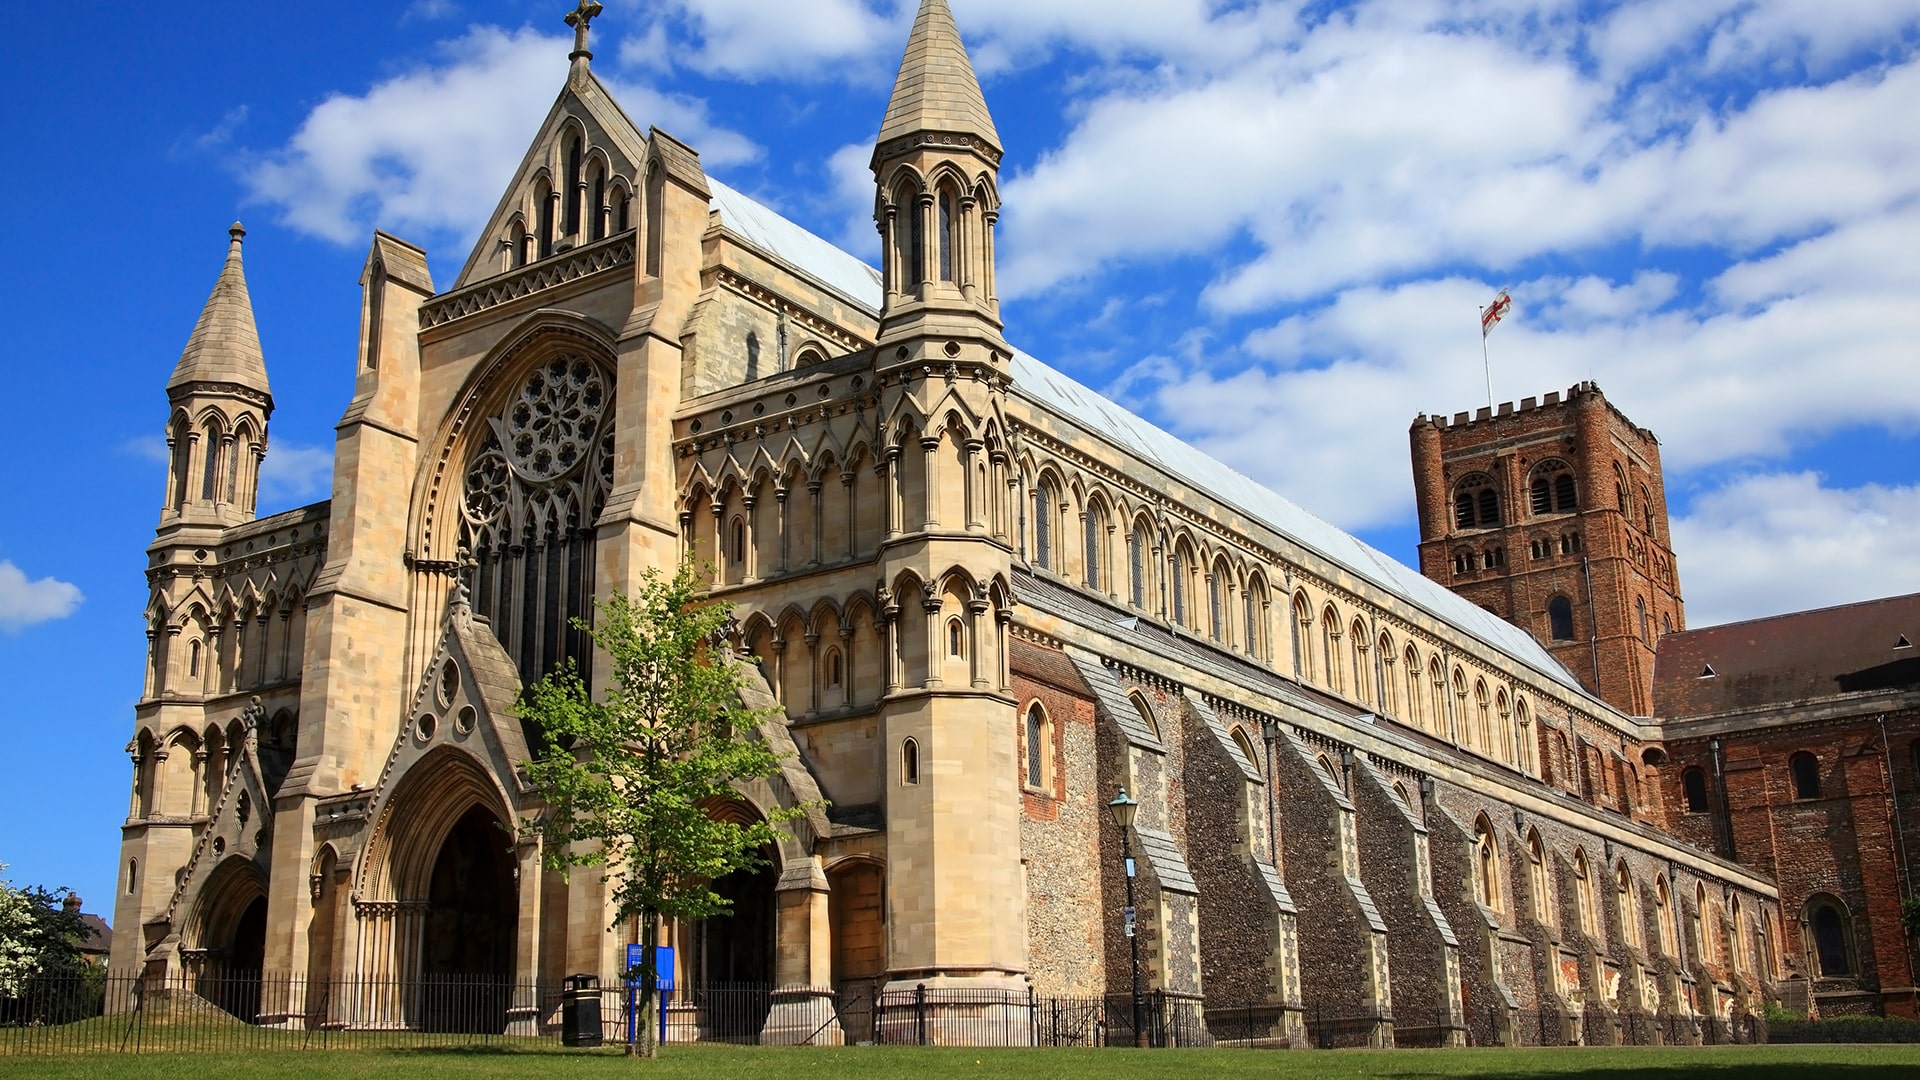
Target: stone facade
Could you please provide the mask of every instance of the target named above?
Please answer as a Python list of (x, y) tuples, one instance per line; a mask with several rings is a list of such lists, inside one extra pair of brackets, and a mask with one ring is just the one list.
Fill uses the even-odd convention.
[[(270, 408), (237, 246), (173, 384), (177, 463), (150, 568), (153, 677), (138, 720), (115, 965), (157, 972), (269, 971), (313, 980), (478, 977), (547, 985), (574, 971), (616, 972), (636, 927), (609, 925), (603, 884), (541, 872), (537, 832), (489, 843), (542, 811), (517, 769), (538, 743), (512, 715), (521, 685), (571, 658), (605, 681), (569, 616), (688, 555), (713, 568), (713, 595), (734, 609), (753, 702), (780, 706), (760, 734), (788, 754), (782, 773), (714, 812), (749, 816), (805, 803), (764, 872), (722, 879), (735, 916), (667, 928), (686, 984), (740, 981), (776, 986), (760, 1031), (768, 1040), (886, 1037), (889, 1018), (825, 1010), (831, 994), (935, 993), (931, 1038), (968, 1039), (965, 1019), (1029, 996), (1125, 999), (1132, 982), (1122, 851), (1133, 856), (1142, 980), (1189, 1040), (1392, 1046), (1537, 1040), (1543, 1010), (1561, 1038), (1617, 1039), (1620, 994), (1679, 1021), (1758, 1008), (1771, 983), (1764, 964), (1713, 974), (1672, 934), (1629, 933), (1566, 890), (1625, 868), (1634, 920), (1654, 924), (1653, 895), (1717, 897), (1749, 936), (1779, 914), (1769, 880), (1665, 834), (1641, 767), (1660, 732), (1591, 692), (1527, 635), (1383, 557), (1006, 344), (993, 284), (999, 140), (944, 0), (925, 0), (874, 153), (879, 272), (706, 177), (694, 149), (631, 124), (592, 73), (584, 18), (567, 83), (466, 266), (441, 290), (419, 248), (376, 233), (365, 265), (362, 337), (328, 505), (251, 521), (252, 460)], [(438, 1024), (427, 999), (314, 997), (263, 1007), (265, 1023)], [(535, 1030), (550, 1001), (531, 992), (494, 1003), (503, 1030)], [(1141, 803), (1133, 832), (1120, 836), (1106, 804), (1122, 786)]]

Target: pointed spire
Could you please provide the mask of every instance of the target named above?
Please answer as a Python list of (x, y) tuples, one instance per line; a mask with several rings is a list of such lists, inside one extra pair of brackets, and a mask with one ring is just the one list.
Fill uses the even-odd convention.
[(996, 153), (1001, 150), (998, 134), (983, 97), (979, 83), (946, 0), (924, 0), (917, 15), (889, 106), (877, 142), (883, 145), (897, 138), (926, 130), (975, 135), (989, 143)]
[(242, 246), (245, 230), (238, 221), (229, 230), (230, 246), (226, 262), (167, 386), (170, 392), (193, 383), (236, 383), (265, 394), (269, 392), (267, 374), (242, 265)]

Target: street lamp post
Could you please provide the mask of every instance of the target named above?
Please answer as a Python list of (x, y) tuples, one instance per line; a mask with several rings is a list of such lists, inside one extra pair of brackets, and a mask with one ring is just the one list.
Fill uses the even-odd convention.
[(1148, 1048), (1150, 1044), (1143, 1022), (1140, 977), (1139, 945), (1136, 930), (1136, 913), (1134, 888), (1135, 862), (1131, 854), (1130, 835), (1138, 808), (1138, 802), (1129, 796), (1122, 785), (1117, 795), (1108, 805), (1122, 839), (1125, 874), (1126, 902), (1124, 931), (1129, 941), (1131, 960), (1131, 994), (1132, 1022), (1137, 1048)]

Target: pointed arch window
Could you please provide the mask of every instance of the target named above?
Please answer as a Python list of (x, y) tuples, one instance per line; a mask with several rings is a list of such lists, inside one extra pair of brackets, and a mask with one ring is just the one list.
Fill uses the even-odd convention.
[(1216, 563), (1213, 573), (1208, 576), (1210, 627), (1211, 637), (1217, 642), (1224, 642), (1226, 635), (1226, 610), (1223, 597), (1225, 566)]
[(1053, 569), (1053, 534), (1052, 521), (1057, 500), (1050, 481), (1043, 479), (1034, 491), (1033, 520), (1034, 542), (1034, 563), (1041, 568)]
[(565, 208), (565, 234), (578, 237), (582, 231), (582, 210), (581, 203), (584, 192), (583, 151), (581, 139), (576, 135), (569, 139), (566, 156), (567, 184), (564, 194)]
[(1544, 846), (1538, 833), (1531, 832), (1528, 841), (1529, 877), (1529, 890), (1531, 894), (1532, 912), (1535, 922), (1543, 926), (1550, 926), (1553, 922), (1553, 910), (1550, 879)]
[(1655, 894), (1655, 918), (1659, 949), (1662, 956), (1677, 956), (1675, 945), (1677, 939), (1676, 924), (1673, 917), (1673, 908), (1671, 894), (1667, 879), (1663, 876), (1657, 876)]
[(1133, 606), (1137, 608), (1144, 608), (1146, 593), (1145, 575), (1147, 538), (1145, 529), (1137, 527), (1129, 538), (1129, 555), (1130, 599)]
[(956, 281), (956, 255), (958, 235), (954, 201), (951, 194), (943, 191), (939, 196), (940, 264), (940, 281), (950, 283)]
[(1809, 901), (1807, 911), (1808, 935), (1811, 939), (1811, 958), (1821, 977), (1851, 977), (1854, 973), (1851, 920), (1844, 906), (1833, 896), (1819, 895)]
[(1039, 702), (1034, 702), (1027, 710), (1025, 728), (1026, 786), (1037, 789), (1044, 787), (1046, 777), (1047, 717)]
[(1639, 912), (1633, 880), (1626, 862), (1622, 860), (1619, 864), (1616, 873), (1615, 922), (1616, 937), (1629, 948), (1640, 948)]
[[(585, 669), (592, 657), (591, 641), (573, 623), (588, 615), (594, 590), (593, 525), (603, 510), (612, 479), (613, 374), (594, 360), (574, 353), (559, 353), (522, 371), (503, 397), (483, 406), (491, 419), (475, 428), (483, 434), (466, 451), (459, 510), (459, 547), (475, 560), (469, 579), (475, 613), (486, 617), (526, 683), (536, 680), (570, 656)], [(709, 552), (717, 560), (728, 552)]]
[(1484, 816), (1477, 820), (1475, 828), (1475, 874), (1478, 898), (1484, 907), (1496, 912), (1502, 911), (1499, 856), (1497, 840), (1490, 824)]
[(1175, 623), (1182, 626), (1190, 626), (1187, 592), (1191, 570), (1191, 560), (1183, 544), (1175, 550), (1172, 587), (1173, 617)]
[(1573, 868), (1577, 913), (1580, 931), (1590, 936), (1597, 936), (1596, 904), (1590, 865), (1584, 850), (1576, 848), (1574, 856)]
[(910, 737), (903, 741), (901, 773), (903, 785), (911, 786), (919, 784), (920, 763), (917, 740)]
[(1099, 502), (1091, 502), (1089, 507), (1084, 528), (1084, 549), (1085, 580), (1088, 587), (1096, 591), (1103, 591), (1105, 583), (1105, 570), (1102, 552), (1108, 529), (1106, 512)]
[(1157, 739), (1161, 737), (1160, 728), (1155, 715), (1151, 707), (1140, 693), (1130, 694), (1130, 699), (1137, 713), (1153, 737)]

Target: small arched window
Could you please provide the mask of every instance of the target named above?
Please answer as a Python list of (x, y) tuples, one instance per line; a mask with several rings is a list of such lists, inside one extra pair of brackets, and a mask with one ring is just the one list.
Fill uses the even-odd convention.
[(902, 748), (902, 784), (907, 785), (917, 785), (919, 781), (919, 755), (917, 741), (910, 737), (903, 741)]
[(1481, 903), (1489, 909), (1497, 912), (1501, 910), (1500, 873), (1497, 840), (1490, 824), (1483, 815), (1475, 824), (1475, 874), (1478, 897)]
[(1261, 760), (1257, 754), (1251, 741), (1244, 729), (1237, 727), (1232, 730), (1232, 737), (1236, 746), (1246, 759), (1246, 763), (1258, 770), (1260, 766)]
[(1544, 847), (1538, 832), (1530, 832), (1528, 840), (1529, 884), (1533, 916), (1537, 923), (1544, 926), (1553, 924), (1551, 889)]
[(128, 865), (126, 891), (130, 896), (136, 891), (138, 879), (138, 864), (137, 859), (130, 859)]
[(746, 559), (746, 529), (743, 517), (735, 517), (731, 525), (730, 558), (736, 566), (743, 566)]
[(1052, 569), (1052, 527), (1053, 507), (1056, 503), (1050, 482), (1043, 480), (1034, 492), (1033, 518), (1034, 522), (1034, 563), (1043, 568)]
[(198, 677), (200, 673), (202, 650), (202, 643), (197, 639), (190, 643), (188, 673), (189, 677)]
[(1644, 644), (1650, 647), (1653, 645), (1653, 640), (1650, 617), (1648, 611), (1645, 597), (1636, 597), (1636, 607), (1641, 636)]
[(1589, 862), (1583, 849), (1575, 848), (1573, 869), (1577, 911), (1580, 930), (1590, 936), (1596, 936), (1595, 897)]
[(826, 660), (826, 685), (831, 688), (838, 688), (842, 685), (844, 676), (842, 654), (836, 649), (829, 649)]
[(1209, 608), (1210, 620), (1209, 628), (1212, 638), (1217, 642), (1225, 641), (1226, 611), (1223, 595), (1224, 585), (1224, 566), (1217, 564), (1213, 573), (1208, 575)]
[(581, 189), (583, 185), (583, 153), (581, 141), (577, 135), (569, 139), (566, 159), (567, 185), (564, 195), (565, 207), (565, 231), (567, 235), (578, 236), (581, 231)]
[(1645, 531), (1651, 536), (1656, 535), (1656, 519), (1653, 502), (1649, 489), (1643, 484), (1639, 489), (1640, 508), (1642, 512)]
[(1667, 880), (1664, 876), (1656, 875), (1655, 905), (1656, 925), (1660, 954), (1667, 956), (1675, 956), (1676, 925), (1674, 921), (1671, 896)]
[(1106, 512), (1099, 503), (1091, 503), (1085, 520), (1084, 535), (1084, 550), (1085, 580), (1088, 587), (1096, 591), (1104, 591), (1105, 578), (1102, 554), (1108, 530)]
[(1129, 549), (1130, 599), (1134, 607), (1144, 609), (1146, 605), (1146, 553), (1149, 547), (1149, 533), (1143, 524), (1136, 527), (1130, 538)]
[(1025, 731), (1026, 783), (1029, 788), (1040, 788), (1044, 786), (1045, 775), (1046, 717), (1040, 703), (1034, 702), (1027, 711)]
[(1633, 880), (1627, 864), (1624, 859), (1618, 864), (1616, 875), (1615, 929), (1620, 940), (1629, 947), (1638, 948), (1640, 944), (1640, 917)]
[(1159, 726), (1152, 708), (1140, 694), (1136, 693), (1130, 696), (1131, 702), (1148, 730), (1157, 740), (1161, 735)]
[(1173, 605), (1173, 619), (1176, 624), (1183, 626), (1190, 625), (1187, 594), (1188, 582), (1191, 572), (1191, 561), (1186, 549), (1182, 546), (1175, 551), (1173, 566), (1172, 597)]
[(1709, 808), (1707, 779), (1704, 770), (1696, 766), (1688, 768), (1681, 774), (1688, 813), (1706, 813)]
[(949, 620), (947, 627), (948, 649), (949, 657), (955, 659), (963, 659), (965, 655), (965, 633), (963, 625), (959, 618), (954, 618)]
[(1630, 502), (1624, 473), (1619, 464), (1615, 463), (1613, 468), (1616, 485), (1616, 498), (1619, 511), (1623, 514), (1630, 513)]
[(1796, 800), (1812, 800), (1821, 798), (1820, 769), (1818, 759), (1810, 752), (1802, 751), (1791, 755), (1788, 764)]
[(1841, 903), (1832, 896), (1815, 896), (1809, 901), (1807, 923), (1812, 943), (1812, 959), (1821, 977), (1850, 977), (1853, 973), (1850, 919)]

